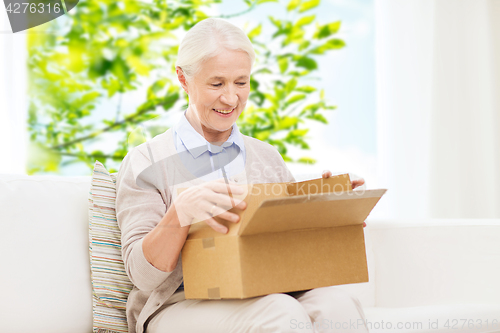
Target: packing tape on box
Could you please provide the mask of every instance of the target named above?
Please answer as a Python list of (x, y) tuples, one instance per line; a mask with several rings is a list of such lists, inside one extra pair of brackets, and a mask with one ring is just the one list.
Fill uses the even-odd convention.
[(208, 298), (211, 299), (220, 299), (220, 291), (219, 287), (215, 287), (217, 288), (209, 288), (207, 289), (208, 293)]
[[(207, 290), (208, 298), (211, 299), (220, 299), (220, 291), (219, 287), (215, 287), (217, 288), (208, 288)], [(215, 248), (215, 242), (213, 237), (209, 237), (211, 238), (204, 238), (203, 241), (203, 248), (206, 249), (211, 248)]]
[(205, 238), (202, 240), (203, 246), (204, 249), (211, 248), (215, 247), (215, 242), (213, 237), (209, 238)]

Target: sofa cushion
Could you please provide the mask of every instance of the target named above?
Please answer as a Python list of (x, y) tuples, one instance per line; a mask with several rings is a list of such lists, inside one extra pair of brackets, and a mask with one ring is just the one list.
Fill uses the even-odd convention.
[(121, 234), (117, 223), (115, 211), (116, 187), (116, 175), (108, 172), (102, 163), (96, 160), (91, 181), (91, 187), (89, 195), (89, 245), (92, 287), (93, 291), (93, 323), (94, 331), (107, 330), (107, 332), (127, 332), (126, 305), (128, 295), (133, 286), (126, 273), (121, 254)]
[(364, 312), (366, 316), (366, 323), (371, 333), (397, 332), (400, 333), (468, 333), (496, 333), (500, 332), (500, 304), (481, 304), (446, 304), (396, 308), (389, 308), (375, 307), (365, 308)]
[(395, 221), (370, 221), (370, 234), (375, 248), (376, 276), (376, 306), (387, 308), (409, 307), (440, 304), (479, 304), (483, 303), (500, 304), (500, 288), (497, 287), (500, 274), (500, 219), (436, 219), (408, 220), (399, 219)]
[(0, 234), (0, 282), (2, 289), (0, 306), (1, 320), (1, 332), (37, 333), (41, 332), (62, 333), (89, 333), (92, 328), (92, 305), (90, 275), (88, 252), (88, 211), (87, 203), (90, 186), (90, 176), (70, 177), (39, 175), (35, 176), (19, 175), (0, 175), (0, 223), (2, 227)]

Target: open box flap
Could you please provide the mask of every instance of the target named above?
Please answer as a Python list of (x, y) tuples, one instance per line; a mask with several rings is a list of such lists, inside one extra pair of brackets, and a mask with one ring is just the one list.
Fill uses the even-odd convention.
[(242, 185), (247, 187), (247, 191), (242, 195), (234, 195), (234, 197), (243, 200), (247, 203), (247, 208), (243, 211), (234, 207), (228, 210), (241, 216), (241, 220), (237, 223), (230, 222), (221, 218), (218, 215), (213, 217), (217, 222), (225, 226), (229, 229), (227, 234), (220, 233), (211, 228), (206, 222), (202, 221), (196, 222), (191, 225), (187, 240), (215, 237), (234, 236), (238, 235), (240, 227), (248, 222), (260, 205), (260, 203), (266, 199), (273, 199), (285, 197), (288, 197), (286, 190), (287, 183), (259, 183), (257, 184), (252, 184)]
[(375, 190), (353, 191), (346, 192), (310, 195), (293, 196), (274, 199), (269, 199), (262, 201), (247, 223), (241, 225), (237, 235), (243, 236), (264, 233), (279, 232), (315, 228), (321, 228), (336, 227), (348, 225), (362, 224), (381, 197), (386, 191), (386, 189), (377, 189)]
[(352, 191), (352, 184), (350, 180), (349, 174), (342, 174), (340, 175), (335, 175), (328, 178), (321, 178), (298, 182), (292, 183), (288, 183), (286, 186), (288, 194), (293, 196), (298, 195), (316, 194), (323, 193), (339, 192)]

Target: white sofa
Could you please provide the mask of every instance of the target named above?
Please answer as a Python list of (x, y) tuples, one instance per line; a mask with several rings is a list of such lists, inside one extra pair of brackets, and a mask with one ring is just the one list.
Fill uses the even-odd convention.
[[(500, 220), (399, 220), (395, 221), (375, 220), (368, 218), (365, 230), (370, 283), (342, 286), (360, 299), (372, 332), (500, 332)], [(0, 258), (1, 268), (0, 281), (3, 288), (0, 305), (0, 331), (12, 333), (88, 333), (92, 332), (92, 315), (90, 270), (88, 246), (88, 198), (90, 177), (0, 175)]]

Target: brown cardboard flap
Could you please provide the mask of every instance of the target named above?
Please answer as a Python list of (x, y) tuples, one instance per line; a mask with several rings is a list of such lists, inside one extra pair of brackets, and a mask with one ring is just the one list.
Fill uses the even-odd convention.
[(247, 208), (243, 211), (237, 208), (233, 208), (228, 211), (241, 215), (241, 220), (237, 223), (233, 223), (216, 216), (214, 218), (217, 222), (227, 227), (229, 230), (227, 234), (220, 233), (214, 230), (204, 221), (200, 221), (192, 224), (189, 231), (188, 239), (208, 238), (217, 237), (233, 236), (238, 234), (239, 229), (248, 222), (261, 203), (265, 198), (272, 199), (287, 197), (286, 187), (287, 183), (261, 183), (257, 184), (248, 184), (246, 195), (236, 195), (233, 197), (243, 200), (247, 203)]
[(386, 191), (386, 189), (379, 189), (375, 190), (353, 191), (348, 192), (295, 196), (273, 199), (263, 200), (247, 224), (246, 222), (237, 233), (242, 236), (263, 233), (279, 232), (315, 228), (324, 228), (358, 224), (362, 224), (381, 197)]
[(369, 282), (363, 228), (359, 224), (334, 228), (310, 229), (296, 232), (272, 233), (264, 233), (256, 235), (240, 237), (239, 248), (243, 282), (243, 296), (250, 297), (279, 292), (288, 292), (349, 283)]
[(352, 185), (350, 179), (349, 174), (343, 174), (341, 175), (337, 175), (327, 178), (322, 178), (287, 184), (287, 190), (290, 195), (301, 195), (326, 193), (352, 191)]
[(185, 243), (181, 252), (182, 258), (182, 265), (185, 288), (185, 294), (186, 298), (218, 299), (222, 298), (226, 298), (230, 295), (241, 294), (242, 292), (239, 248), (237, 237), (217, 237), (208, 241), (204, 239), (187, 240)]

